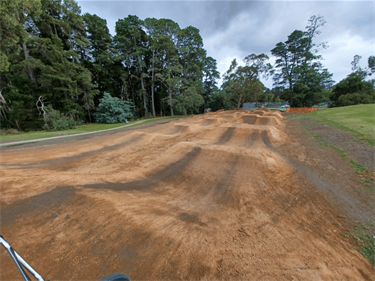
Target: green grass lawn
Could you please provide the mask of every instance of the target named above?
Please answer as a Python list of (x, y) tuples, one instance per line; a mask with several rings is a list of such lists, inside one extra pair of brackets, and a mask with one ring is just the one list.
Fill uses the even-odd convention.
[(363, 104), (365, 105), (360, 105), (332, 108), (322, 110), (318, 110), (311, 113), (305, 114), (304, 113), (304, 117), (315, 117), (320, 121), (329, 125), (337, 127), (344, 130), (352, 132), (357, 138), (367, 141), (370, 145), (375, 145), (375, 104)]
[[(6, 135), (4, 134), (0, 135), (0, 143), (6, 143), (20, 141), (31, 140), (43, 138), (53, 137), (61, 135), (71, 135), (90, 132), (105, 130), (120, 127), (125, 125), (129, 125), (133, 124), (135, 125), (129, 126), (127, 128), (145, 124), (162, 120), (166, 120), (171, 119), (186, 117), (187, 116), (166, 116), (168, 117), (154, 118), (150, 118), (139, 120), (131, 121), (127, 124), (128, 123), (104, 124), (86, 124), (78, 126), (74, 129), (61, 131), (33, 131), (29, 132), (10, 135)], [(143, 121), (142, 123), (138, 124), (134, 124), (138, 121)]]

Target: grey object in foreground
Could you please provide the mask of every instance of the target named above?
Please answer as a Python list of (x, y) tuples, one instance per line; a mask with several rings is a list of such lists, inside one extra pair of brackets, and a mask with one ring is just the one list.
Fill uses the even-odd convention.
[(116, 273), (112, 274), (108, 276), (107, 276), (100, 280), (101, 281), (130, 281), (130, 278), (126, 275), (122, 273)]
[[(31, 273), (35, 276), (36, 279), (40, 281), (44, 281), (44, 280), (41, 275), (34, 270), (20, 255), (16, 252), (4, 238), (0, 234), (0, 243), (6, 248), (16, 264), (22, 275), (25, 280), (26, 281), (31, 281), (25, 270), (25, 268)], [(114, 273), (101, 279), (100, 281), (130, 281), (129, 277), (127, 275), (120, 273)]]
[(40, 281), (44, 281), (40, 274), (39, 274), (13, 249), (7, 241), (0, 235), (0, 243), (6, 248), (16, 264), (21, 273), (26, 281), (31, 281), (24, 269), (24, 267), (31, 273)]

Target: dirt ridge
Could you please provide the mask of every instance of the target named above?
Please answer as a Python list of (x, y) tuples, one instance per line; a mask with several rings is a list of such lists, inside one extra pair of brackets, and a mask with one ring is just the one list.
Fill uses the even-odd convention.
[[(282, 114), (268, 110), (246, 111), (233, 110), (210, 113), (151, 126), (62, 143), (5, 150), (1, 152), (0, 174), (1, 178), (1, 224), (2, 234), (26, 260), (32, 260), (32, 266), (48, 279), (71, 280), (98, 280), (104, 276), (116, 272), (124, 272), (134, 280), (289, 280), (293, 279), (304, 280), (370, 280), (374, 274), (374, 266), (339, 236), (345, 230), (345, 221), (338, 222), (338, 215), (344, 213), (348, 216), (357, 215), (340, 207), (341, 201), (333, 201), (324, 193), (340, 186), (333, 182), (324, 191), (323, 179), (315, 180), (317, 176), (306, 166), (287, 153), (292, 144)], [(17, 270), (2, 250), (0, 280), (17, 279)], [(368, 215), (365, 210), (357, 216)]]

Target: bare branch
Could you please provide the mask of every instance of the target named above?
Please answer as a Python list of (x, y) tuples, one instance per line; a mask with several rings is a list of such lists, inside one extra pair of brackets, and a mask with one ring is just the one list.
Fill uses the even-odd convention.
[[(39, 116), (43, 113), (43, 118), (45, 121), (45, 117), (46, 113), (44, 107), (44, 101), (42, 96), (40, 96), (37, 101), (36, 104), (37, 110), (38, 108)], [(39, 104), (41, 105), (38, 105)]]

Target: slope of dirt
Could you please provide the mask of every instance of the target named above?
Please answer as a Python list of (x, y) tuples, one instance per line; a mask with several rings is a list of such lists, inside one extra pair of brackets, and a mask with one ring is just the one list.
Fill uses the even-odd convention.
[[(306, 128), (311, 133), (318, 133), (321, 138), (328, 141), (336, 140), (330, 143), (338, 146), (348, 148), (353, 142), (353, 138), (343, 138), (339, 141), (342, 136), (347, 133), (334, 128), (330, 130), (323, 130), (317, 131), (313, 125), (318, 125), (312, 122), (306, 122), (306, 118), (296, 120), (291, 120), (285, 121), (286, 129), (289, 141), (279, 146), (278, 151), (283, 158), (297, 171), (306, 177), (332, 201), (343, 209), (342, 213), (338, 217), (347, 217), (350, 223), (354, 224), (360, 222), (373, 220), (375, 211), (375, 193), (367, 188), (372, 184), (367, 184), (360, 180), (360, 175), (356, 173), (349, 160), (347, 160), (336, 150), (325, 146), (321, 146), (312, 136), (306, 136)], [(358, 147), (358, 155), (366, 154), (368, 146)], [(356, 159), (361, 159), (357, 155)]]
[[(255, 112), (241, 111), (221, 111), (146, 127), (101, 134), (91, 138), (75, 138), (64, 142), (27, 145), (4, 149), (1, 153), (1, 234), (44, 278), (52, 280), (96, 280), (115, 272), (124, 272), (134, 280), (294, 280), (371, 280), (374, 276), (374, 268), (365, 258), (340, 237), (353, 219), (363, 219), (371, 214), (371, 210), (364, 208), (359, 211), (347, 210), (348, 206), (356, 209), (366, 198), (349, 188), (343, 188), (347, 195), (339, 197), (341, 178), (325, 180), (332, 175), (324, 169), (312, 167), (326, 164), (306, 153), (307, 141), (290, 132), (291, 128), (279, 113), (263, 110)], [(2, 248), (0, 280), (15, 280), (21, 277), (7, 253)], [(334, 169), (349, 169), (342, 160)], [(345, 172), (350, 186), (354, 183), (352, 175)]]

